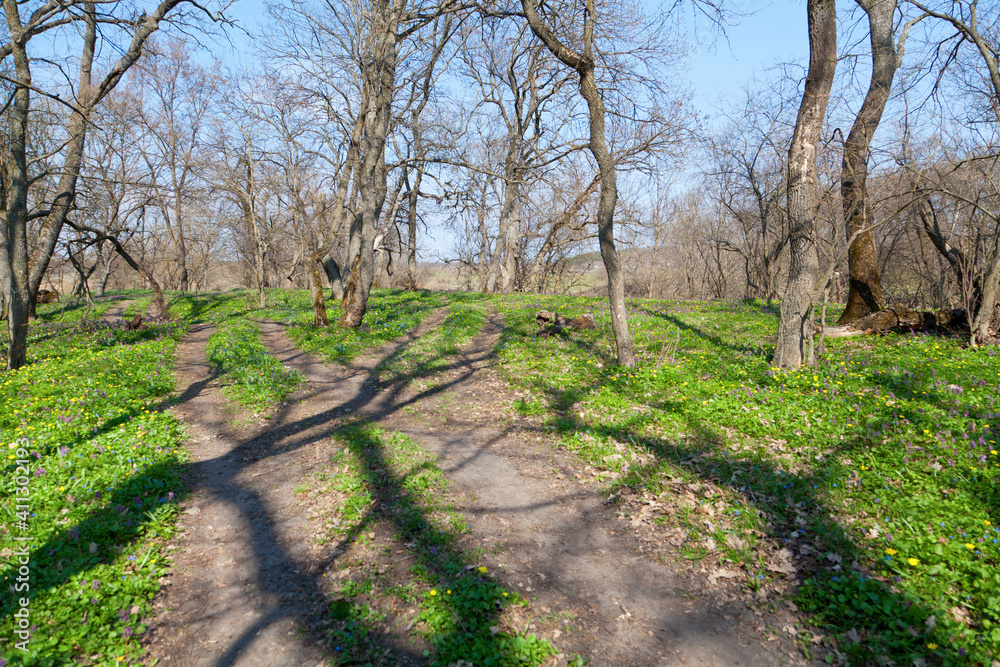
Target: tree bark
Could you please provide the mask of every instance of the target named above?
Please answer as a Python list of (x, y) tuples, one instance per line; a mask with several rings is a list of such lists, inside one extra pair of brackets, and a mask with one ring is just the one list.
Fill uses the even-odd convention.
[(781, 308), (776, 347), (772, 363), (778, 368), (793, 368), (812, 362), (812, 325), (813, 293), (819, 269), (819, 259), (814, 234), (819, 201), (816, 186), (816, 164), (818, 145), (834, 76), (837, 56), (835, 0), (807, 0), (810, 50), (810, 60), (802, 99), (789, 152), (787, 177), (790, 221), (790, 260), (789, 273)]
[(873, 221), (871, 201), (867, 190), (868, 162), (871, 140), (881, 120), (899, 62), (893, 28), (893, 16), (897, 0), (856, 0), (857, 4), (866, 12), (870, 28), (870, 41), (873, 59), (870, 86), (845, 143), (842, 165), (841, 189), (847, 238), (851, 240), (848, 253), (849, 271), (849, 290), (846, 307), (838, 320), (838, 325), (845, 325), (873, 312), (884, 310), (885, 304), (881, 286), (877, 252), (870, 232)]
[(357, 235), (359, 246), (342, 304), (341, 326), (359, 327), (362, 323), (375, 273), (374, 239), (376, 226), (387, 192), (385, 156), (385, 145), (392, 118), (392, 108), (399, 36), (396, 31), (404, 0), (379, 0), (377, 16), (383, 23), (376, 50), (365, 69), (365, 85), (372, 100), (366, 111), (363, 145), (364, 150), (359, 171), (361, 210), (359, 216), (360, 229)]
[(12, 47), (17, 80), (10, 110), (8, 150), (0, 163), (3, 167), (3, 223), (0, 227), (0, 278), (8, 310), (8, 345), (7, 368), (11, 370), (22, 367), (26, 363), (27, 353), (28, 315), (30, 296), (26, 234), (28, 211), (27, 197), (29, 176), (27, 166), (26, 148), (30, 98), (31, 78), (30, 63), (26, 50), (27, 39), (19, 14), (16, 0), (3, 0)]
[(318, 327), (325, 327), (329, 325), (329, 321), (324, 299), (323, 287), (319, 256), (323, 251), (310, 253), (307, 259), (310, 291), (314, 317), (313, 324)]
[(598, 237), (601, 253), (608, 276), (608, 287), (612, 324), (617, 346), (618, 363), (626, 367), (635, 365), (627, 319), (627, 313), (624, 300), (624, 277), (614, 239), (614, 212), (617, 199), (616, 169), (606, 143), (604, 103), (596, 83), (595, 66), (593, 55), (593, 33), (595, 17), (595, 0), (587, 0), (583, 39), (583, 53), (576, 53), (555, 37), (538, 13), (533, 0), (520, 0), (530, 29), (560, 61), (577, 72), (580, 80), (580, 93), (589, 107), (590, 149), (598, 165), (601, 182), (597, 215)]

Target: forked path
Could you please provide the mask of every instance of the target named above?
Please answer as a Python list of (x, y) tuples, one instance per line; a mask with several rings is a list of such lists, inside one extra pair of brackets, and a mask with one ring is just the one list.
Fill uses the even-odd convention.
[[(439, 456), (439, 466), (469, 501), (462, 509), (471, 529), (470, 541), (484, 546), (484, 557), (497, 581), (531, 598), (535, 621), (527, 630), (542, 632), (564, 655), (582, 654), (594, 665), (778, 665), (804, 662), (791, 644), (755, 637), (757, 622), (745, 604), (720, 605), (684, 594), (684, 576), (637, 550), (623, 523), (614, 519), (597, 489), (575, 481), (581, 465), (573, 456), (546, 446), (543, 435), (519, 428), (510, 415), (512, 400), (508, 387), (490, 371), (500, 323), (491, 319), (478, 337), (441, 372), (406, 383), (376, 384), (378, 362), (399, 352), (442, 321), (438, 312), (413, 333), (346, 367), (321, 362), (295, 348), (278, 323), (260, 323), (266, 344), (282, 363), (305, 373), (306, 382), (263, 429), (234, 433), (203, 356), (208, 329), (194, 329), (178, 350), (178, 385), (184, 392), (177, 413), (191, 429), (194, 493), (180, 527), (186, 532), (169, 585), (157, 599), (158, 612), (149, 643), (152, 656), (163, 658), (163, 665), (313, 665), (331, 655), (311, 632), (326, 603), (317, 577), (337, 554), (323, 554), (307, 542), (311, 533), (294, 497), (295, 484), (330, 458), (330, 435), (345, 417), (363, 416), (402, 433)], [(405, 641), (405, 632), (395, 632), (384, 641), (405, 665), (422, 662), (419, 650)]]

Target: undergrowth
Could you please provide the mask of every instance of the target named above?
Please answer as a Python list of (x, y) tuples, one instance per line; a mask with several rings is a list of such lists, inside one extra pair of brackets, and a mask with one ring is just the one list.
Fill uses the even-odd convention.
[[(136, 331), (127, 331), (119, 324), (96, 323), (68, 328), (56, 321), (31, 328), (29, 364), (16, 371), (0, 371), (0, 435), (5, 473), (0, 481), (0, 496), (5, 518), (0, 545), (3, 562), (0, 585), (7, 592), (0, 607), (0, 654), (8, 665), (116, 665), (140, 659), (143, 651), (138, 642), (152, 597), (168, 564), (161, 546), (172, 533), (177, 501), (184, 495), (178, 471), (184, 457), (181, 432), (174, 418), (160, 411), (174, 385), (171, 370), (174, 347), (183, 327), (172, 323)], [(43, 321), (59, 311), (40, 308)]]

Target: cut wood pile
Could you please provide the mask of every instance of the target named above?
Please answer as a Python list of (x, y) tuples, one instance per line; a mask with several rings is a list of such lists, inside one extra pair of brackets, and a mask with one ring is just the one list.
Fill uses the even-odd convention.
[(574, 330), (596, 329), (596, 321), (593, 313), (587, 313), (573, 319), (569, 319), (557, 313), (545, 310), (541, 310), (536, 313), (536, 321), (540, 328), (535, 335), (544, 337), (545, 336), (557, 335)]

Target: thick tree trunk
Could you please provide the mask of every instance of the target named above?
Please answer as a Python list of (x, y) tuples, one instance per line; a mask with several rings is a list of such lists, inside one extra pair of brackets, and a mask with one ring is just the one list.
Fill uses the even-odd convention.
[(872, 74), (869, 89), (844, 145), (841, 188), (847, 238), (852, 240), (848, 250), (849, 272), (849, 290), (846, 307), (838, 321), (838, 325), (845, 325), (873, 312), (883, 311), (885, 304), (881, 286), (877, 252), (870, 232), (873, 221), (871, 202), (867, 190), (868, 162), (871, 140), (880, 122), (899, 63), (892, 20), (897, 0), (855, 0), (867, 14), (870, 27), (870, 40), (873, 57)]
[(341, 326), (358, 327), (362, 324), (375, 274), (374, 239), (376, 226), (387, 192), (385, 157), (385, 145), (390, 125), (395, 78), (398, 36), (396, 32), (403, 0), (380, 0), (379, 17), (384, 23), (375, 54), (365, 74), (365, 82), (373, 101), (368, 107), (363, 144), (364, 152), (359, 173), (361, 209), (360, 216), (360, 229), (357, 235), (360, 247), (354, 260), (342, 307)]
[(499, 286), (499, 291), (505, 293), (511, 292), (516, 282), (520, 239), (520, 204), (515, 201), (507, 234), (504, 266), (501, 269), (501, 276)]
[(331, 284), (331, 290), (332, 296), (335, 300), (339, 301), (343, 299), (345, 292), (344, 284), (341, 273), (340, 268), (335, 259), (329, 252), (322, 259), (322, 266)]
[(509, 240), (510, 229), (513, 219), (513, 213), (519, 197), (519, 180), (521, 176), (520, 166), (522, 138), (520, 128), (512, 128), (508, 143), (508, 147), (505, 162), (504, 196), (499, 219), (499, 228), (493, 253), (490, 259), (490, 263), (484, 288), (484, 293), (493, 293), (497, 291), (497, 282), (500, 275), (501, 266), (506, 264), (506, 257)]
[[(992, 246), (991, 262), (982, 284), (981, 297), (971, 321), (970, 330), (970, 344), (974, 347), (980, 344), (997, 341), (996, 323), (994, 322), (998, 300), (998, 287), (1000, 287), (1000, 233), (995, 233)], [(991, 332), (991, 325), (995, 328)]]
[(12, 47), (16, 78), (14, 94), (9, 110), (7, 153), (2, 161), (3, 213), (4, 217), (0, 231), (0, 287), (4, 292), (8, 313), (8, 345), (7, 368), (13, 370), (25, 365), (27, 354), (28, 312), (30, 297), (26, 235), (28, 211), (27, 197), (29, 176), (27, 166), (26, 147), (30, 101), (31, 76), (30, 63), (26, 51), (24, 33), (16, 0), (3, 0)]
[(788, 179), (790, 226), (790, 262), (788, 279), (782, 303), (773, 365), (782, 368), (798, 367), (812, 361), (812, 325), (813, 294), (818, 273), (819, 261), (815, 238), (815, 221), (818, 214), (818, 198), (816, 188), (816, 166), (817, 150), (836, 66), (836, 9), (834, 0), (807, 0), (810, 49), (810, 60), (804, 91), (789, 152)]

